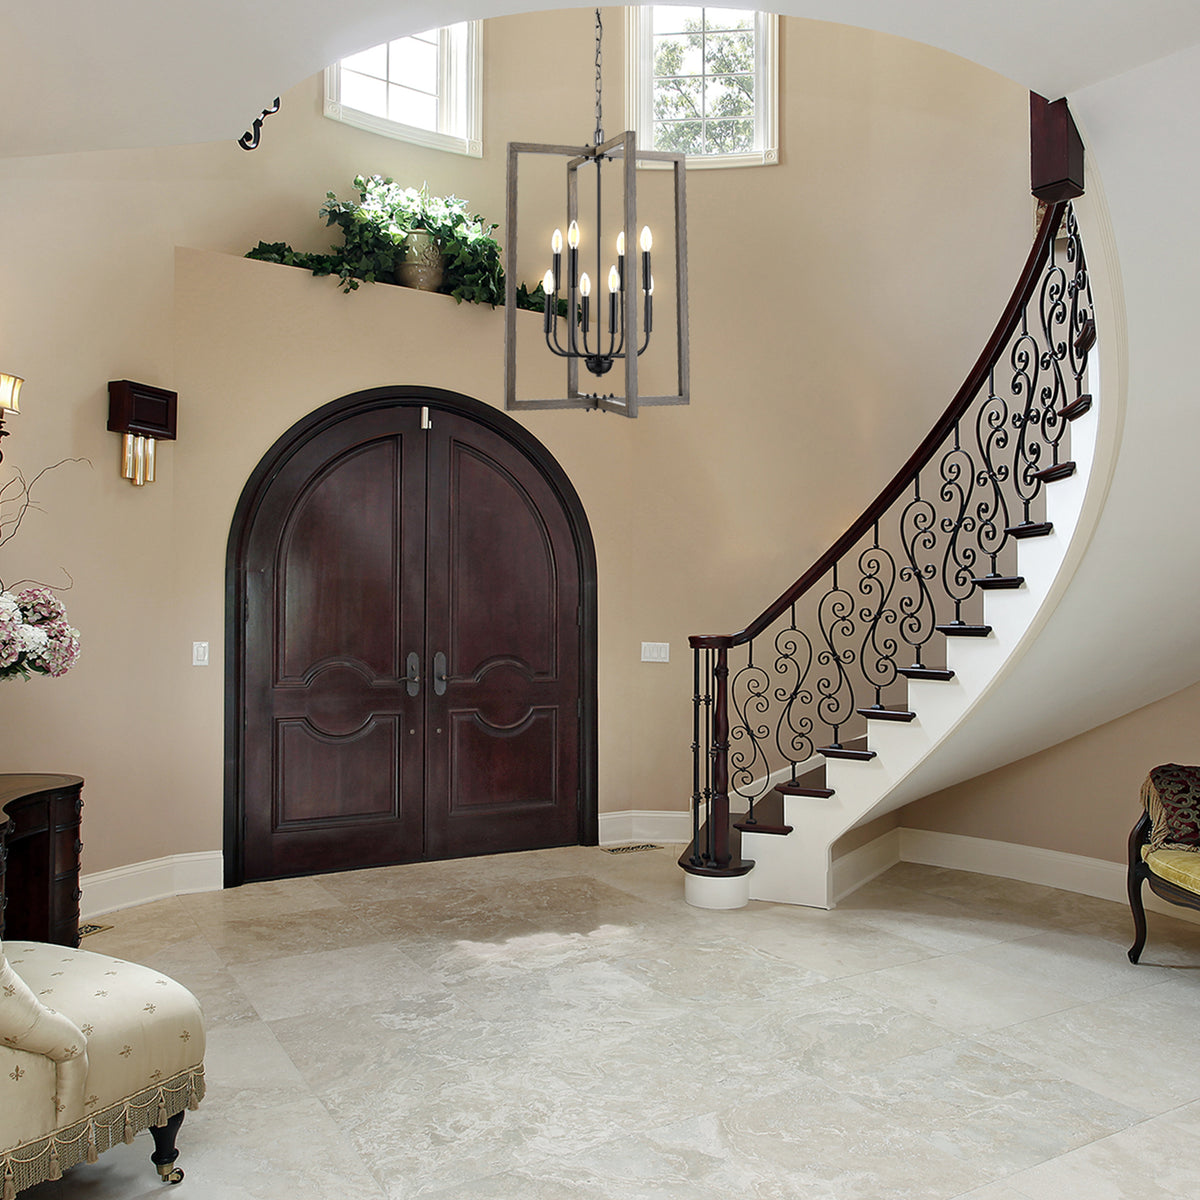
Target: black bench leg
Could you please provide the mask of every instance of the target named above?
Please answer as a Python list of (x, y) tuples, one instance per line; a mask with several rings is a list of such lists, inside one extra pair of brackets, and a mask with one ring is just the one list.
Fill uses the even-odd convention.
[(177, 1135), (184, 1118), (184, 1110), (172, 1116), (163, 1126), (150, 1126), (150, 1132), (154, 1138), (155, 1149), (150, 1159), (157, 1168), (162, 1181), (174, 1185), (183, 1179), (185, 1173), (174, 1164), (180, 1153), (175, 1145)]
[(1131, 963), (1137, 964), (1146, 941), (1147, 929), (1146, 917), (1142, 897), (1142, 875), (1132, 864), (1128, 873), (1128, 890), (1130, 906), (1134, 923), (1135, 939), (1127, 954)]

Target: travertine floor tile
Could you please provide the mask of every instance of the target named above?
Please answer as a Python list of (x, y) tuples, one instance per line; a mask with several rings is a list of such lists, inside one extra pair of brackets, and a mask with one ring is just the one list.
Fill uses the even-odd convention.
[[(756, 903), (732, 912), (703, 912), (683, 904), (677, 847), (612, 856), (590, 846), (287, 880), (165, 901), (110, 915), (113, 931), (87, 939), (86, 947), (150, 963), (196, 990), (209, 1016), (208, 1097), (179, 1136), (186, 1179), (172, 1197), (212, 1200), (413, 1200), (1077, 1200), (1175, 1200), (1200, 1193), (1200, 1172), (1185, 1151), (1200, 1135), (1200, 1044), (1192, 1034), (1200, 1000), (1200, 929), (1154, 914), (1143, 968), (1128, 965), (1129, 914), (1122, 906), (1025, 884), (904, 863), (829, 912)], [(164, 1200), (144, 1136), (25, 1194), (36, 1200)]]

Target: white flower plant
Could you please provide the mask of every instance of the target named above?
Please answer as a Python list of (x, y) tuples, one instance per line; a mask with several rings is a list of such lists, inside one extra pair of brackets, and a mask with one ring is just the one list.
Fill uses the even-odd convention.
[[(59, 677), (76, 664), (80, 652), (79, 631), (70, 625), (63, 604), (48, 586), (34, 585), (17, 592), (6, 590), (0, 579), (0, 679), (17, 678), (31, 679), (34, 673)], [(27, 481), (20, 472), (0, 488), (0, 547), (14, 536), (31, 504), (32, 487), (49, 467)]]

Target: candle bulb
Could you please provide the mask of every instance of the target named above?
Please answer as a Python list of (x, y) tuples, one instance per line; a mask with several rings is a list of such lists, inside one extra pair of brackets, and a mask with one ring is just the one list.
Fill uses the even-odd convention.
[(642, 264), (643, 288), (648, 289), (651, 276), (651, 260), (650, 253), (652, 245), (652, 236), (649, 226), (643, 226), (640, 237), (640, 244), (642, 252)]
[(625, 246), (626, 242), (624, 230), (618, 232), (616, 244), (618, 259), (618, 268), (620, 284), (620, 289), (623, 293), (625, 285)]
[(578, 255), (578, 249), (580, 238), (579, 227), (577, 221), (572, 220), (569, 225), (567, 234), (568, 254), (568, 275), (571, 287), (574, 287), (577, 273)]
[(547, 291), (553, 290), (556, 294), (561, 288), (561, 255), (563, 239), (560, 229), (556, 228), (552, 236), (551, 243), (553, 259), (553, 273), (552, 277), (553, 289), (546, 287)]
[(543, 279), (542, 284), (545, 295), (544, 306), (544, 332), (549, 335), (552, 328), (552, 316), (556, 303), (555, 295), (557, 290), (553, 271), (548, 270)]
[(585, 272), (580, 276), (579, 289), (581, 296), (581, 319), (583, 332), (586, 336), (589, 326), (589, 316), (591, 283), (589, 275)]

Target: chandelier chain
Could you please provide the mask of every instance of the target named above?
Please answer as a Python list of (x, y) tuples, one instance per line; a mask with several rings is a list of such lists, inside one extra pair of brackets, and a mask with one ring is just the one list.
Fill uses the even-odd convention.
[(598, 146), (603, 142), (604, 138), (602, 126), (602, 102), (601, 98), (602, 78), (601, 72), (602, 60), (602, 54), (601, 45), (603, 28), (600, 9), (596, 7), (595, 12), (596, 46), (595, 51), (595, 121), (594, 144)]

